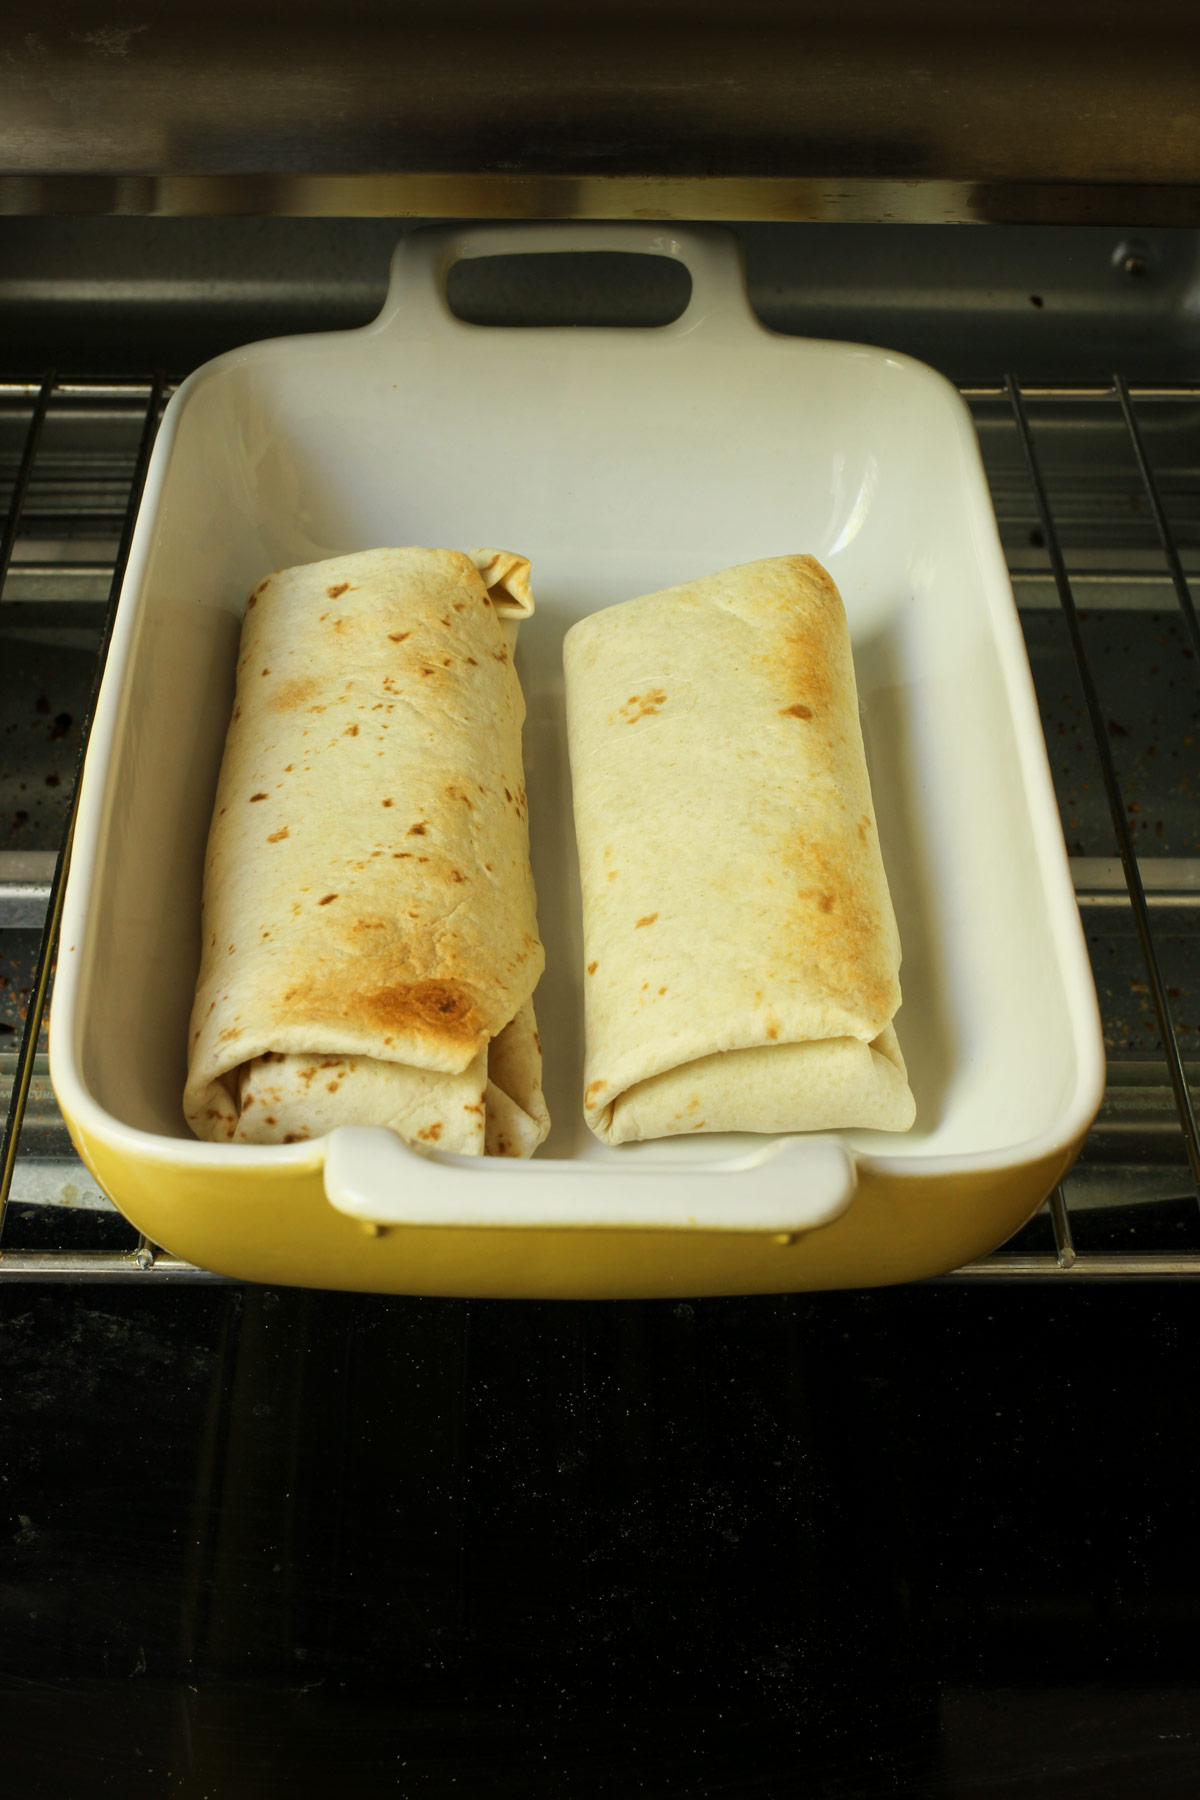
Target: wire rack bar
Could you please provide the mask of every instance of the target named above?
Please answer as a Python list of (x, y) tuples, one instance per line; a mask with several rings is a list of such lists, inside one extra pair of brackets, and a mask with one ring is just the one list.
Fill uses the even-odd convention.
[(1200, 1280), (1200, 1253), (1157, 1254), (1153, 1253), (1131, 1254), (1080, 1253), (1069, 1264), (1052, 1255), (1015, 1255), (999, 1251), (990, 1256), (966, 1265), (944, 1276), (932, 1278), (930, 1285), (983, 1282), (1037, 1281), (1092, 1282), (1137, 1280)]
[(1200, 623), (1179, 553), (1172, 534), (1145, 449), (1134, 410), (1132, 393), (1123, 377), (1117, 372), (1113, 381), (1142, 481), (1151, 509), (1163, 552), (1200, 669)]
[[(1028, 400), (1110, 401), (1115, 390), (1111, 384), (1077, 385), (1022, 384), (1022, 393)], [(1200, 382), (1146, 386), (1130, 385), (1127, 392), (1136, 400), (1157, 401), (1190, 400), (1200, 398)], [(1010, 396), (1005, 383), (962, 386), (959, 391), (967, 401), (1007, 403)]]
[[(55, 384), (55, 397), (59, 400), (146, 400), (154, 385), (154, 380), (108, 381), (90, 381), (78, 379), (64, 379)], [(0, 381), (0, 400), (28, 398), (38, 393), (40, 385), (37, 381)], [(166, 391), (171, 392), (175, 384), (167, 384)]]
[(160, 1250), (139, 1261), (138, 1252), (86, 1251), (33, 1251), (16, 1249), (5, 1251), (0, 1261), (0, 1278), (26, 1281), (118, 1282), (128, 1280), (166, 1284), (185, 1282), (212, 1284), (232, 1284), (232, 1279), (197, 1267)]
[(1181, 1123), (1196, 1196), (1200, 1203), (1200, 1136), (1164, 980), (1161, 973), (1144, 890), (1098, 692), (1092, 674), (1070, 582), (1026, 410), (1021, 388), (1015, 377), (1008, 374), (1005, 381), (1066, 622), (1099, 760), (1108, 804), (1152, 996), (1172, 1089)]
[(1055, 1239), (1057, 1263), (1061, 1270), (1071, 1270), (1078, 1259), (1074, 1244), (1070, 1220), (1062, 1185), (1058, 1184), (1049, 1200), (1049, 1210)]
[(151, 381), (142, 430), (113, 572), (90, 696), (85, 714), (68, 815), (50, 886), (45, 927), (42, 933), (0, 1147), (0, 1247), (23, 1119), (31, 1082), (38, 1038), (49, 986), (62, 910), (67, 866), (78, 807), (83, 758), (98, 697), (139, 504), (162, 407), (164, 380), (160, 375)]
[(8, 573), (23, 513), (34, 463), (54, 382), (53, 376), (48, 374), (40, 385), (25, 436), (21, 457), (0, 540), (0, 597)]

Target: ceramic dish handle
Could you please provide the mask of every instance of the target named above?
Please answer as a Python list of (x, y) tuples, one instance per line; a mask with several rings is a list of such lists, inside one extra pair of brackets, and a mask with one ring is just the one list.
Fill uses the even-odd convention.
[(792, 1237), (832, 1222), (851, 1204), (857, 1180), (854, 1159), (839, 1139), (819, 1136), (764, 1139), (746, 1153), (711, 1163), (645, 1161), (634, 1150), (596, 1161), (488, 1159), (417, 1152), (384, 1127), (348, 1126), (334, 1130), (329, 1139), (324, 1172), (326, 1194), (333, 1208), (371, 1227), (410, 1226), (547, 1229), (733, 1230)]
[(710, 321), (740, 322), (761, 330), (748, 303), (740, 242), (731, 230), (700, 226), (677, 230), (668, 224), (552, 222), (509, 226), (501, 224), (418, 232), (402, 240), (393, 256), (387, 302), (371, 330), (400, 330), (406, 335), (440, 329), (454, 331), (494, 328), (465, 325), (451, 312), (446, 299), (446, 282), (450, 269), (461, 260), (484, 257), (550, 254), (568, 252), (621, 252), (663, 256), (683, 263), (690, 275), (693, 289), (687, 306), (674, 324), (646, 328), (659, 332), (691, 331)]

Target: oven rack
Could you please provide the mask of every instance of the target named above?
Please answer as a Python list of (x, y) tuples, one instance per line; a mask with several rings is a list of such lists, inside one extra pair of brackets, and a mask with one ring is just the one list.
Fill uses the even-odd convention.
[[(1085, 625), (1094, 608), (1174, 614), (1183, 653), (1163, 682), (1190, 685), (1190, 707), (1200, 698), (1200, 625), (1188, 577), (1200, 564), (1200, 426), (1200, 383), (1132, 386), (1120, 375), (1092, 387), (1023, 384), (1014, 376), (962, 389), (977, 421), (1018, 602), (1074, 669), (1081, 731), (1107, 815), (1109, 844), (1070, 845), (1076, 890), (1085, 925), (1134, 937), (1142, 975), (1125, 979), (1140, 996), (1150, 1050), (1111, 1054), (1105, 1101), (1078, 1167), (1016, 1241), (942, 1281), (1176, 1279), (1200, 1276), (1200, 1134), (1195, 1113), (1200, 1061), (1186, 1059), (1182, 1037), (1189, 1033), (1200, 1059), (1200, 1023), (1181, 1023), (1180, 1012), (1199, 998), (1187, 981), (1172, 983), (1165, 952), (1178, 956), (1177, 935), (1200, 926), (1200, 854), (1150, 855), (1119, 740), (1162, 729), (1156, 713), (1128, 714), (1157, 705), (1154, 692), (1127, 695), (1118, 721)], [(57, 713), (47, 695), (13, 694), (12, 658), (0, 660), (0, 703), (43, 712), (70, 752), (71, 768), (43, 778), (55, 788), (39, 822), (23, 807), (0, 819), (0, 953), (21, 940), (6, 993), (11, 1016), (0, 1024), (0, 1277), (28, 1280), (211, 1282), (224, 1279), (180, 1260), (127, 1228), (73, 1156), (46, 1077), (45, 1024), (79, 776), (149, 457), (171, 384), (161, 373), (143, 380), (58, 380), (50, 373), (0, 382), (0, 634), (20, 614), (19, 640), (95, 652), (80, 689), (79, 714)], [(1090, 480), (1064, 476), (1062, 446), (1087, 449), (1103, 436), (1111, 452)], [(1160, 747), (1200, 772), (1190, 731)], [(1165, 483), (1151, 440), (1177, 445)], [(1126, 475), (1113, 485), (1111, 447), (1118, 439)], [(1097, 1218), (1119, 1228), (1095, 1232)]]

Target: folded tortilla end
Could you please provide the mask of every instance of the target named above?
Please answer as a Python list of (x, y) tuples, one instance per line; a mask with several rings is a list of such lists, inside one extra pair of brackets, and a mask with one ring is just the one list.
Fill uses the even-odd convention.
[(470, 558), (483, 581), (498, 617), (527, 618), (534, 612), (534, 599), (530, 583), (530, 564), (529, 559), (511, 551), (492, 549), (476, 549), (470, 553)]

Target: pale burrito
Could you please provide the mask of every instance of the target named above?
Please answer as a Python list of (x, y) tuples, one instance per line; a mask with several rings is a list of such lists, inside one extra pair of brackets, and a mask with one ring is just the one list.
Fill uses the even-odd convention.
[(794, 555), (749, 564), (594, 613), (571, 629), (564, 644), (569, 744), (583, 903), (585, 1026), (584, 1115), (595, 1134), (610, 1143), (698, 1132), (737, 1130), (776, 1133), (856, 1127), (908, 1130), (916, 1112), (892, 1021), (900, 1002), (900, 946), (879, 845), (861, 732), (848, 630), (837, 586), (815, 559)]
[(184, 1115), (201, 1139), (254, 1143), (296, 1142), (351, 1123), (389, 1126), (410, 1143), (463, 1153), (529, 1155), (548, 1131), (532, 994), (543, 967), (530, 865), (521, 742), (524, 702), (512, 660), (517, 621), (532, 611), (528, 561), (509, 552), (408, 549), (371, 550), (272, 574), (249, 597), (242, 630), (233, 713), (226, 741), (204, 869), (201, 961), (190, 1031)]

